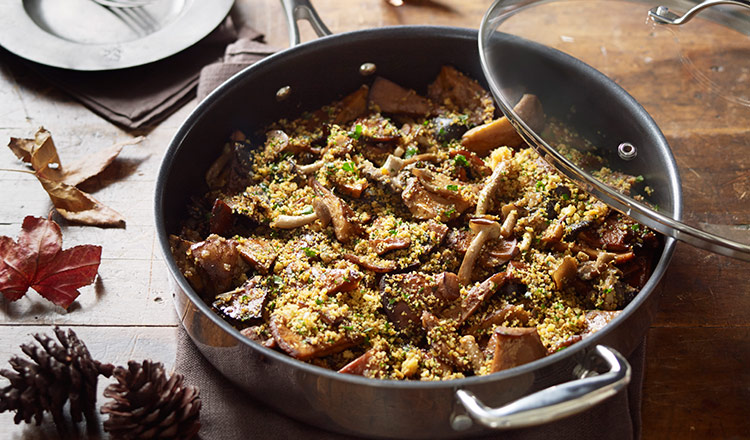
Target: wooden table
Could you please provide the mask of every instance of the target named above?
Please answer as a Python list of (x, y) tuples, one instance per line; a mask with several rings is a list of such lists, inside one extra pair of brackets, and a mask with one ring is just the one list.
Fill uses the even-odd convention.
[[(126, 229), (104, 229), (71, 225), (54, 215), (63, 227), (64, 247), (87, 243), (98, 244), (104, 247), (98, 282), (82, 289), (80, 298), (66, 311), (52, 305), (33, 292), (13, 304), (0, 299), (0, 360), (4, 364), (34, 332), (50, 333), (52, 324), (75, 329), (97, 359), (121, 365), (129, 360), (154, 359), (170, 367), (174, 364), (176, 320), (164, 265), (153, 227), (152, 197), (159, 161), (171, 137), (196, 102), (192, 102), (152, 129), (127, 133), (95, 115), (75, 101), (47, 84), (16, 58), (2, 52), (0, 70), (0, 136), (4, 145), (12, 137), (31, 137), (40, 125), (51, 131), (63, 161), (84, 156), (112, 144), (144, 134), (144, 142), (126, 148), (114, 164), (87, 186), (98, 199), (126, 216)], [(647, 359), (643, 397), (643, 437), (650, 439), (677, 438), (745, 438), (750, 436), (750, 285), (750, 265), (679, 245), (664, 281), (660, 310), (648, 334)], [(399, 24), (437, 24), (477, 28), (489, 0), (414, 1), (397, 8), (382, 0), (316, 0), (315, 5), (328, 26), (335, 32)], [(48, 198), (33, 176), (0, 170), (0, 234), (16, 237), (25, 215), (46, 216), (52, 208)], [(734, 116), (721, 134), (706, 131), (697, 123), (663, 128), (678, 153), (696, 154), (716, 139), (737, 141), (747, 155), (748, 115)], [(268, 42), (277, 47), (287, 46), (287, 29), (278, 0), (237, 0), (233, 13), (236, 20), (265, 33)], [(46, 422), (42, 429), (13, 424), (11, 414), (0, 414), (1, 439), (46, 438), (55, 430)], [(684, 176), (689, 192), (701, 193), (703, 184), (724, 174), (718, 161), (710, 176)], [(21, 169), (11, 152), (4, 148), (0, 155), (0, 169)], [(740, 184), (750, 185), (748, 170), (740, 171)], [(311, 39), (312, 31), (303, 25), (304, 39)], [(748, 219), (748, 203), (737, 208)]]

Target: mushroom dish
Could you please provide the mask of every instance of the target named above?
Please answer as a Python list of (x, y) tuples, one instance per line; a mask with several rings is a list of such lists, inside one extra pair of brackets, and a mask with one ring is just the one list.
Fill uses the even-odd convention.
[[(250, 339), (302, 361), (346, 373), (386, 379), (436, 380), (488, 374), (527, 363), (565, 348), (600, 329), (623, 309), (648, 279), (663, 242), (658, 235), (593, 198), (561, 176), (524, 143), (506, 117), (498, 117), (491, 96), (476, 81), (446, 65), (422, 94), (380, 77), (339, 100), (295, 119), (276, 121), (261, 134), (234, 132), (205, 176), (206, 192), (193, 197), (179, 235), (170, 236), (171, 250), (183, 275), (206, 302)], [(593, 169), (599, 179), (637, 198), (650, 191), (641, 177), (612, 172), (601, 158), (565, 146), (586, 142), (559, 122), (545, 118), (542, 104), (534, 95), (524, 95), (513, 110), (560, 142), (559, 148)]]

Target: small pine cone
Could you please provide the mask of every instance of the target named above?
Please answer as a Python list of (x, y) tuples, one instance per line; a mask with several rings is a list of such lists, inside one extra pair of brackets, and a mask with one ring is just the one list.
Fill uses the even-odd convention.
[(15, 411), (15, 424), (22, 422), (31, 423), (32, 417), (38, 425), (42, 422), (44, 410), (50, 412), (60, 434), (67, 432), (63, 409), (66, 402), (70, 400), (70, 412), (73, 422), (78, 423), (85, 417), (88, 423), (96, 421), (95, 408), (98, 375), (111, 376), (115, 366), (93, 360), (86, 346), (71, 329), (66, 333), (57, 326), (54, 331), (59, 343), (46, 335), (37, 334), (33, 336), (39, 345), (32, 343), (21, 345), (21, 349), (31, 360), (15, 356), (8, 361), (13, 370), (3, 369), (0, 374), (10, 380), (10, 384), (0, 391), (0, 412)]
[(160, 439), (178, 439), (185, 440), (193, 438), (200, 428), (199, 417), (201, 402), (198, 389), (193, 386), (183, 386), (183, 376), (175, 373), (168, 379), (163, 364), (146, 360), (142, 364), (132, 361), (128, 362), (128, 368), (118, 366), (113, 373), (118, 382), (107, 386), (103, 395), (113, 399), (102, 406), (101, 414), (109, 414), (109, 418), (103, 424), (104, 430), (110, 433), (112, 440)]

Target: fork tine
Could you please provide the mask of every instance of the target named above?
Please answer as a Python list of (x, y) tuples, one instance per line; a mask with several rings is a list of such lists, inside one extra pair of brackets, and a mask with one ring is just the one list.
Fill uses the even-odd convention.
[(143, 23), (147, 26), (148, 30), (152, 32), (158, 29), (160, 23), (145, 9), (141, 7), (130, 8), (132, 15), (140, 17)]
[(116, 8), (104, 6), (107, 10), (118, 18), (122, 22), (138, 35), (142, 37), (146, 36), (153, 31), (152, 26), (137, 15), (133, 14), (130, 9)]
[(119, 8), (130, 8), (146, 6), (154, 2), (151, 0), (92, 0), (101, 5), (106, 7)]

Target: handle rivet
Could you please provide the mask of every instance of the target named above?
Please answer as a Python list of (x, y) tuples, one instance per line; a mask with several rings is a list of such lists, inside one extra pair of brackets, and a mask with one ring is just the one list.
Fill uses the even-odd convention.
[(636, 157), (637, 153), (636, 147), (630, 143), (625, 142), (618, 145), (618, 154), (620, 158), (627, 161), (631, 160)]
[(368, 76), (372, 75), (376, 72), (377, 68), (377, 67), (374, 63), (366, 62), (368, 63), (363, 63), (359, 68), (359, 73), (363, 76)]
[(276, 97), (277, 101), (281, 102), (288, 98), (291, 94), (291, 87), (289, 86), (284, 86), (279, 89), (276, 93)]
[(468, 429), (473, 425), (473, 421), (469, 416), (464, 414), (454, 415), (451, 420), (451, 427), (456, 431), (464, 431)]

